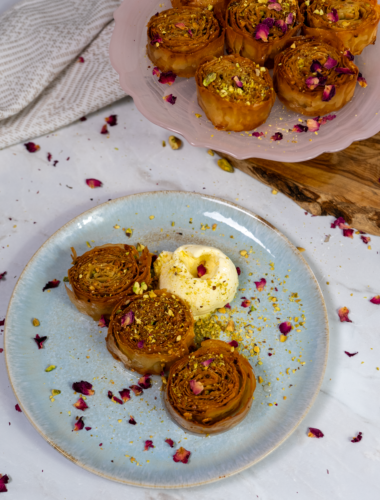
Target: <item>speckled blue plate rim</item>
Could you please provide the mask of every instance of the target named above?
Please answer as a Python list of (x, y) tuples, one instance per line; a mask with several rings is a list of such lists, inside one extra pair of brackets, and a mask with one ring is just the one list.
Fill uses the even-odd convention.
[[(9, 380), (16, 398), (24, 414), (32, 425), (49, 444), (68, 459), (83, 468), (93, 473), (110, 480), (133, 486), (156, 489), (175, 489), (198, 486), (214, 482), (236, 474), (250, 467), (266, 457), (279, 446), (294, 432), (311, 408), (319, 392), (323, 380), (327, 365), (329, 345), (329, 327), (326, 306), (320, 286), (310, 266), (289, 239), (274, 226), (263, 218), (249, 210), (229, 201), (216, 197), (195, 192), (177, 191), (154, 191), (134, 194), (114, 199), (99, 205), (78, 215), (51, 235), (35, 253), (25, 267), (16, 284), (9, 303), (4, 328), (4, 346), (5, 362)], [(16, 296), (26, 274), (30, 266), (32, 266), (40, 251), (49, 245), (56, 235), (81, 219), (85, 216), (89, 216), (95, 212), (114, 204), (142, 197), (163, 197), (171, 195), (181, 195), (213, 201), (241, 212), (255, 219), (276, 233), (292, 251), (302, 263), (309, 275), (319, 296), (323, 311), (324, 323), (320, 328), (325, 339), (324, 361), (318, 380), (314, 380), (314, 392), (300, 417), (282, 438), (268, 451), (259, 457), (232, 471), (222, 476), (216, 475), (212, 478), (204, 481), (180, 485), (157, 485), (137, 483), (129, 480), (123, 480), (104, 473), (89, 466), (74, 457), (55, 443), (50, 437), (46, 435), (25, 409), (12, 378), (12, 369), (7, 354), (7, 319), (12, 303)]]

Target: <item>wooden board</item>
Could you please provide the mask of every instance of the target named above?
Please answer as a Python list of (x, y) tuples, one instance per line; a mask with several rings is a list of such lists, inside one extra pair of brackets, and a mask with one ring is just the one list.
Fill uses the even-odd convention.
[(222, 153), (217, 153), (229, 160), (233, 166), (288, 196), (313, 215), (331, 215), (337, 217), (341, 216), (352, 228), (376, 235), (380, 235), (380, 132), (368, 140), (355, 142), (345, 150), (335, 153), (325, 153), (312, 160), (295, 163), (285, 163), (253, 158), (245, 160), (238, 160)]

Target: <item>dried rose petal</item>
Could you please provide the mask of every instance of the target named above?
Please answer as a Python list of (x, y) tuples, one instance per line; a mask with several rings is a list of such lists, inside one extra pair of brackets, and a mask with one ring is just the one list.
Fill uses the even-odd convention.
[(60, 282), (59, 280), (55, 279), (51, 281), (50, 281), (46, 284), (42, 290), (44, 292), (45, 290), (55, 288), (59, 286)]
[(267, 6), (269, 10), (282, 11), (282, 8), (280, 4), (276, 2), (272, 2)]
[(279, 323), (279, 328), (280, 332), (284, 335), (287, 335), (292, 329), (293, 328), (290, 322), (286, 321), (288, 322), (284, 322), (280, 324)]
[(212, 358), (207, 360), (206, 360), (201, 363), (203, 366), (207, 367), (213, 362), (214, 358)]
[(106, 123), (112, 127), (113, 126), (117, 125), (117, 115), (110, 115), (110, 116), (105, 118)]
[(203, 264), (200, 264), (197, 268), (197, 273), (199, 278), (200, 278), (206, 274), (207, 272), (207, 270)]
[(144, 346), (144, 342), (145, 341), (141, 340), (137, 343), (137, 347), (140, 349), (142, 349)]
[(92, 189), (97, 188), (102, 186), (102, 182), (96, 179), (92, 178), (88, 179), (85, 180), (86, 184)]
[(159, 83), (164, 84), (172, 85), (174, 83), (177, 76), (176, 74), (171, 71), (167, 71), (169, 72), (161, 73), (159, 80), (158, 79)]
[(134, 323), (135, 318), (134, 313), (134, 312), (130, 310), (121, 318), (121, 326), (124, 327), (128, 326)]
[(292, 131), (298, 133), (306, 132), (308, 131), (308, 127), (300, 124), (297, 124), (293, 127)]
[(271, 140), (276, 141), (282, 140), (283, 138), (283, 134), (279, 132), (276, 132), (271, 138)]
[(19, 404), (16, 404), (15, 407), (16, 411), (21, 412), (22, 412), (21, 408), (20, 408)]
[(77, 402), (73, 404), (73, 406), (80, 410), (84, 411), (84, 410), (88, 408), (88, 406), (85, 401), (84, 401), (82, 397), (80, 397)]
[(77, 431), (75, 432), (82, 430), (84, 427), (83, 417), (80, 417), (75, 423), (73, 431)]
[(368, 244), (371, 240), (371, 238), (370, 237), (362, 236), (361, 237), (362, 241), (366, 244)]
[(339, 18), (337, 10), (334, 8), (332, 8), (331, 12), (327, 14), (327, 16), (328, 20), (334, 23), (338, 22)]
[(79, 57), (77, 62), (80, 63), (84, 63), (85, 61), (83, 57), (81, 56)]
[(76, 382), (72, 384), (72, 389), (76, 392), (80, 393), (86, 396), (92, 396), (95, 392), (92, 388), (92, 384), (88, 382), (84, 381), (80, 381), (82, 382)]
[(188, 34), (189, 34), (192, 39), (193, 37), (193, 33), (191, 29), (188, 29)]
[(110, 320), (106, 316), (102, 315), (99, 321), (98, 326), (102, 328), (104, 327), (108, 327), (109, 325)]
[(309, 430), (308, 437), (315, 438), (320, 438), (324, 437), (324, 434), (318, 429), (317, 428), (313, 428), (309, 427)]
[(319, 84), (319, 79), (320, 78), (311, 76), (312, 77), (308, 77), (305, 82), (308, 88), (312, 90), (314, 90)]
[(85, 427), (85, 430), (88, 431), (92, 429), (92, 427)]
[(362, 73), (359, 73), (358, 76), (357, 80), (360, 86), (364, 88), (367, 87), (367, 83), (365, 78), (362, 75)]
[(134, 392), (135, 396), (141, 396), (139, 395), (143, 394), (143, 389), (137, 385), (133, 385), (128, 387)]
[(104, 125), (103, 125), (100, 133), (104, 135), (107, 134), (108, 134), (108, 129), (106, 124)]
[(376, 296), (375, 296), (371, 299), (370, 300), (371, 303), (378, 305), (380, 304), (380, 295)]
[(235, 340), (231, 341), (227, 343), (232, 347), (237, 348), (238, 346), (238, 342)]
[(262, 132), (253, 132), (252, 135), (254, 137), (260, 137), (266, 135)]
[(199, 395), (204, 389), (204, 387), (202, 383), (194, 379), (190, 381), (190, 387), (194, 395)]
[(352, 443), (356, 443), (361, 441), (363, 436), (362, 433), (363, 432), (359, 432), (356, 438), (355, 436), (351, 441)]
[(182, 22), (175, 24), (175, 28), (176, 27), (182, 30), (186, 29), (186, 27), (184, 23)]
[(340, 68), (335, 68), (335, 70), (337, 73), (344, 74), (352, 74), (350, 75), (354, 74), (354, 71), (350, 70), (352, 69), (346, 68), (338, 67)]
[(153, 441), (151, 440), (146, 440), (145, 442), (144, 451), (148, 451), (150, 448), (154, 448)]
[(5, 485), (9, 482), (9, 476), (5, 474), (6, 475), (1, 475), (0, 473), (0, 492), (6, 492), (8, 491)]
[(333, 223), (332, 222), (330, 228), (335, 228), (341, 224), (345, 224), (345, 219), (344, 221), (343, 217), (341, 217), (337, 218)]
[(173, 456), (173, 461), (176, 462), (181, 462), (185, 464), (187, 464), (190, 456), (191, 454), (191, 452), (182, 447), (180, 447)]
[(327, 121), (331, 121), (336, 118), (336, 115), (328, 115), (324, 117), (319, 120), (320, 124), (322, 125), (326, 124)]
[(240, 267), (236, 266), (236, 270), (239, 277), (241, 273), (241, 271)]
[(160, 75), (160, 71), (158, 67), (154, 67), (152, 71), (152, 75), (155, 76), (159, 77)]
[(130, 390), (129, 390), (125, 388), (121, 390), (123, 391), (119, 391), (119, 393), (124, 403), (125, 403), (131, 399), (130, 396)]
[(240, 81), (238, 76), (235, 76), (231, 79), (233, 79), (235, 83), (238, 88), (242, 88), (243, 87), (243, 83)]
[(254, 282), (258, 291), (260, 291), (260, 292), (264, 290), (266, 284), (266, 280), (263, 278), (261, 278), (261, 280), (257, 282), (256, 281)]
[(164, 100), (169, 103), (173, 105), (174, 105), (177, 99), (177, 97), (172, 95), (173, 94), (169, 94), (169, 95), (163, 97)]
[(348, 317), (349, 312), (350, 312), (348, 308), (347, 307), (343, 307), (338, 310), (338, 314), (340, 319), (340, 322), (352, 322)]
[(168, 439), (165, 440), (165, 441), (172, 449), (174, 446), (174, 442), (173, 440), (168, 438)]
[(48, 152), (47, 154), (47, 158), (49, 162), (50, 162), (52, 158), (52, 154)]
[(232, 309), (231, 308), (230, 304), (226, 304), (224, 307), (228, 309)]
[(329, 70), (334, 68), (337, 64), (337, 61), (329, 56), (328, 57), (328, 58), (324, 65), (323, 66), (327, 69)]
[(150, 41), (151, 45), (153, 45), (157, 44), (162, 43), (162, 38), (157, 34), (155, 34), (151, 42)]
[(137, 423), (134, 418), (133, 416), (130, 416), (129, 422), (128, 423), (132, 425), (136, 425)]
[(47, 336), (39, 337), (38, 333), (34, 339), (38, 346), (38, 349), (42, 349), (43, 347), (43, 342), (45, 342), (47, 338)]
[(28, 152), (32, 153), (37, 152), (40, 148), (40, 146), (32, 142), (27, 142), (29, 143), (24, 144)]
[(343, 235), (344, 237), (348, 237), (352, 239), (353, 239), (353, 235), (354, 231), (353, 229), (345, 228), (343, 230)]
[(335, 85), (326, 85), (324, 88), (323, 94), (322, 97), (322, 101), (328, 102), (329, 101), (334, 97), (336, 92)]
[(267, 18), (263, 20), (262, 23), (266, 25), (270, 29), (272, 28), (275, 22), (275, 19), (271, 18)]
[(319, 122), (314, 119), (307, 119), (307, 125), (310, 132), (314, 132), (319, 130), (320, 126)]
[(115, 403), (117, 403), (121, 405), (123, 404), (123, 401), (117, 397), (116, 396), (112, 396), (111, 401)]
[(4, 276), (8, 273), (6, 271), (2, 273), (0, 273), (0, 280), (4, 278)]
[(86, 121), (87, 121), (87, 118), (84, 116), (80, 118), (79, 121), (83, 121), (81, 122)]
[(293, 23), (293, 20), (294, 16), (293, 12), (289, 12), (289, 13), (286, 18), (285, 22), (287, 23), (285, 24), (289, 24), (289, 25)]
[(354, 57), (351, 52), (347, 49), (346, 49), (344, 53), (344, 56), (348, 58), (350, 61), (354, 61)]
[(358, 354), (358, 352), (354, 353), (349, 353), (348, 351), (344, 351), (346, 355), (350, 357), (354, 356)]
[(138, 380), (138, 385), (142, 388), (144, 389), (148, 389), (152, 387), (152, 383), (151, 381), (150, 374), (148, 373), (144, 375)]
[(261, 23), (257, 25), (255, 33), (255, 39), (258, 40), (262, 40), (265, 42), (267, 42), (269, 33), (270, 30), (268, 25)]
[(287, 32), (288, 28), (287, 24), (284, 20), (280, 20), (280, 19), (275, 21), (275, 25), (283, 32), (284, 35)]
[(247, 299), (243, 301), (241, 305), (242, 307), (246, 308), (250, 306), (251, 302), (251, 301)]

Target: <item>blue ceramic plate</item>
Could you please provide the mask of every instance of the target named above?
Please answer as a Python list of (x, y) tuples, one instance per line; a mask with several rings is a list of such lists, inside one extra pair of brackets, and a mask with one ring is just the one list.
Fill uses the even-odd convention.
[[(167, 488), (189, 487), (214, 481), (236, 473), (258, 462), (282, 443), (297, 427), (312, 405), (322, 382), (328, 355), (328, 322), (322, 294), (313, 273), (294, 246), (274, 227), (248, 210), (217, 198), (184, 192), (154, 192), (124, 197), (101, 205), (75, 218), (50, 237), (29, 262), (15, 287), (6, 318), (5, 337), (6, 362), (11, 383), (22, 410), (39, 433), (55, 448), (75, 463), (103, 477), (137, 486)], [(188, 434), (170, 420), (163, 406), (160, 377), (153, 377), (153, 387), (122, 405), (113, 403), (107, 396), (109, 389), (118, 395), (118, 391), (135, 383), (138, 377), (113, 359), (106, 349), (105, 340), (106, 331), (90, 318), (79, 313), (69, 301), (62, 281), (71, 266), (70, 247), (74, 246), (79, 255), (88, 250), (87, 241), (92, 247), (106, 243), (144, 243), (152, 251), (170, 250), (187, 243), (215, 246), (225, 252), (241, 270), (239, 292), (231, 306), (237, 310), (232, 317), (241, 333), (240, 349), (249, 357), (257, 378), (261, 376), (249, 414), (241, 424), (224, 434), (206, 437)], [(87, 398), (88, 409), (82, 413), (72, 406), (78, 398), (71, 388), (73, 381), (87, 380), (94, 385), (95, 395)], [(192, 452), (189, 464), (176, 463), (171, 459), (179, 445)], [(280, 341), (278, 324), (289, 319), (294, 326), (285, 343)], [(248, 314), (249, 309), (241, 307), (242, 296), (260, 298), (254, 301), (257, 310)], [(72, 432), (76, 418), (80, 413), (89, 431)], [(48, 336), (43, 349), (38, 350), (33, 338), (36, 334)], [(58, 288), (42, 292), (43, 286), (55, 278), (62, 282)], [(254, 282), (263, 278), (268, 282), (263, 292), (257, 292)], [(144, 441), (152, 439), (155, 448), (144, 452)], [(132, 238), (126, 239), (122, 227), (134, 229)], [(61, 394), (50, 400), (51, 389), (59, 389)], [(167, 437), (175, 440), (174, 450), (164, 441)], [(251, 348), (254, 341), (261, 349), (256, 355)], [(40, 327), (32, 326), (32, 318), (39, 318)], [(138, 423), (134, 426), (128, 423), (131, 414)], [(57, 367), (51, 372), (44, 371), (50, 364)], [(247, 258), (240, 255), (242, 249), (247, 251)]]

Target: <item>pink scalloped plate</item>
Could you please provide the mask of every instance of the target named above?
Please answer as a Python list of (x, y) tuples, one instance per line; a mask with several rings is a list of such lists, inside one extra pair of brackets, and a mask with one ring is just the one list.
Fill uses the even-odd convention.
[[(151, 16), (157, 12), (171, 7), (170, 0), (160, 4), (159, 0), (125, 0), (113, 15), (116, 22), (110, 45), (110, 60), (120, 78), (120, 85), (126, 93), (133, 97), (135, 104), (141, 113), (151, 122), (184, 137), (190, 144), (229, 154), (236, 158), (241, 159), (252, 157), (285, 162), (298, 162), (314, 158), (325, 152), (337, 152), (347, 147), (354, 141), (366, 139), (380, 131), (380, 47), (371, 45), (364, 50), (362, 55), (355, 57), (355, 62), (369, 85), (364, 89), (357, 84), (354, 97), (343, 109), (336, 113), (336, 118), (322, 126), (317, 133), (291, 133), (293, 126), (301, 122), (305, 123), (306, 117), (289, 111), (277, 100), (266, 123), (256, 130), (264, 133), (265, 137), (257, 138), (250, 134), (219, 131), (215, 129), (197, 103), (195, 79), (177, 78), (172, 86), (159, 84), (157, 77), (152, 75), (153, 65), (146, 55), (147, 32), (146, 25)], [(178, 98), (174, 105), (163, 100), (163, 96), (172, 94)], [(283, 134), (282, 141), (272, 141), (271, 138), (277, 131)], [(202, 115), (199, 119), (196, 114)]]

